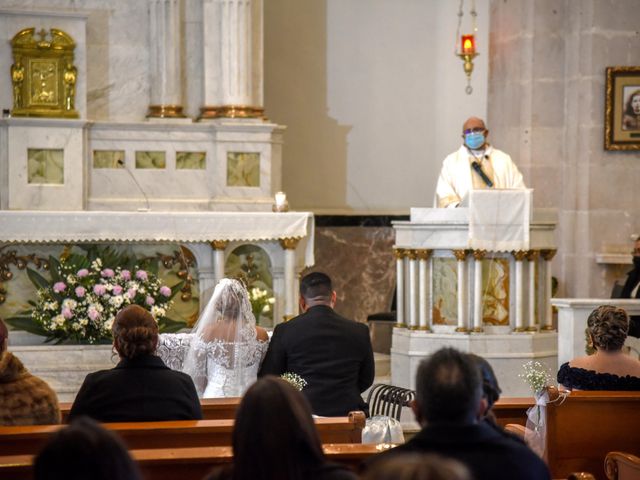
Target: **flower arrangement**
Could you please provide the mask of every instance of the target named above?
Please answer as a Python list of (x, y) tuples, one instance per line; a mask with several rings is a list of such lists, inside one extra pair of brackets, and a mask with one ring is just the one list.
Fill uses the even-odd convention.
[(52, 257), (49, 258), (51, 280), (49, 281), (34, 270), (28, 269), (27, 274), (37, 288), (37, 299), (32, 304), (33, 308), (7, 321), (14, 326), (47, 337), (47, 341), (73, 341), (81, 343), (98, 343), (108, 341), (111, 337), (111, 327), (118, 311), (128, 305), (135, 304), (146, 308), (158, 322), (161, 331), (174, 331), (182, 327), (182, 323), (171, 320), (166, 317), (167, 311), (173, 303), (172, 298), (181, 289), (181, 283), (171, 288), (163, 284), (152, 271), (133, 265), (131, 269), (120, 266), (113, 267), (106, 265), (100, 257), (96, 257), (91, 260), (85, 256), (71, 255), (58, 260)]
[(273, 296), (269, 296), (268, 291), (257, 287), (253, 287), (248, 290), (249, 295), (249, 299), (256, 322), (259, 322), (260, 316), (262, 314), (267, 314), (272, 310), (272, 306), (275, 302), (275, 298)]
[(519, 377), (523, 379), (529, 386), (534, 394), (535, 395), (540, 395), (549, 384), (551, 376), (546, 366), (540, 362), (536, 361), (528, 361), (523, 366), (524, 373), (519, 374)]
[(294, 373), (290, 372), (287, 372), (283, 374), (282, 373), (281, 378), (288, 382), (295, 388), (301, 392), (307, 384), (306, 380)]

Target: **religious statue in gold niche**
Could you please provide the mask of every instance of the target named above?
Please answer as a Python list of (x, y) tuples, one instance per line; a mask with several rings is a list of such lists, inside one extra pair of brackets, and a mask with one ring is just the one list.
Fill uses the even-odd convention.
[(78, 71), (73, 64), (74, 58), (75, 42), (68, 34), (52, 27), (49, 31), (42, 29), (36, 33), (35, 28), (26, 28), (17, 33), (11, 41), (14, 60), (11, 70), (13, 90), (12, 116), (58, 117), (75, 118), (79, 116), (75, 108), (75, 97)]

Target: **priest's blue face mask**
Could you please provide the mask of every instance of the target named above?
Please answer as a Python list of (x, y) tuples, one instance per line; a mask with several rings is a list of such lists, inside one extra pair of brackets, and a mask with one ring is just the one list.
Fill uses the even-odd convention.
[(464, 137), (464, 141), (467, 147), (474, 150), (479, 149), (485, 142), (485, 138), (484, 129), (477, 132), (475, 128), (472, 132), (465, 132)]

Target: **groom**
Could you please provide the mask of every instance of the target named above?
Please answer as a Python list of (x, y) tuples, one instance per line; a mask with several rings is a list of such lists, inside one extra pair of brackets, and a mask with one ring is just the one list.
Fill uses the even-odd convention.
[(346, 416), (350, 411), (361, 410), (368, 414), (368, 408), (360, 394), (374, 382), (374, 358), (367, 325), (341, 317), (333, 309), (336, 302), (336, 293), (332, 287), (331, 279), (324, 273), (314, 272), (305, 276), (300, 283), (300, 308), (303, 313), (289, 321), (276, 326), (263, 363), (257, 376), (284, 374), (288, 372), (301, 376), (308, 384), (302, 391), (310, 402), (314, 414), (322, 416)]

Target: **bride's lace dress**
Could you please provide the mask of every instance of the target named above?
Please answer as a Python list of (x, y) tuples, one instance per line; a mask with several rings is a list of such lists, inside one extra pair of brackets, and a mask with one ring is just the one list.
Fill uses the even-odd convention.
[(206, 341), (192, 333), (160, 334), (157, 353), (169, 368), (180, 371), (184, 370), (185, 356), (191, 347), (194, 360), (194, 366), (197, 373), (193, 379), (200, 398), (231, 397), (242, 396), (248, 387), (256, 381), (259, 367), (266, 353), (268, 342), (259, 341), (238, 343), (221, 341), (217, 339)]
[[(219, 397), (242, 396), (249, 386), (256, 381), (259, 367), (266, 353), (268, 341), (259, 341), (255, 318), (252, 312), (246, 288), (237, 280), (225, 278), (217, 284), (212, 296), (190, 334), (161, 334), (157, 353), (169, 367), (189, 374), (193, 380), (199, 397)], [(266, 338), (265, 332), (261, 330), (262, 337)]]

